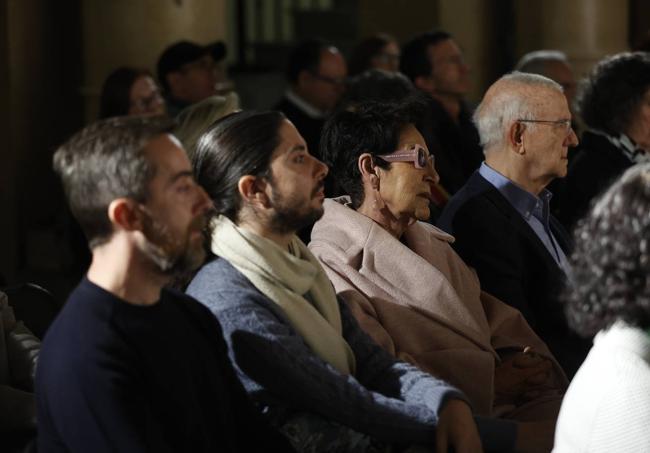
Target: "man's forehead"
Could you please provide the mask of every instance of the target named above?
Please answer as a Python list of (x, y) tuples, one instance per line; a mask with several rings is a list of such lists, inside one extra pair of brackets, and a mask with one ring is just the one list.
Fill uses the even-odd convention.
[(282, 155), (296, 151), (305, 150), (307, 149), (306, 144), (304, 140), (295, 127), (290, 121), (285, 119), (281, 124), (278, 133), (279, 142), (270, 159), (273, 160)]
[(562, 92), (555, 89), (544, 87), (540, 87), (533, 93), (534, 99), (533, 105), (541, 111), (561, 114), (565, 113), (570, 116), (566, 99)]
[(147, 159), (159, 169), (162, 170), (172, 171), (180, 169), (186, 169), (192, 167), (181, 143), (175, 136), (170, 133), (163, 133), (158, 135), (148, 142), (144, 149)]

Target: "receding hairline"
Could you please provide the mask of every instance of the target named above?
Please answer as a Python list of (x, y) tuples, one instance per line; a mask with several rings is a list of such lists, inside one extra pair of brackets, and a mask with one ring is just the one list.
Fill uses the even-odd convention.
[(489, 105), (496, 99), (508, 94), (527, 98), (532, 97), (537, 98), (549, 92), (554, 92), (563, 95), (563, 90), (562, 86), (547, 77), (535, 74), (516, 72), (505, 75), (488, 88), (481, 103), (482, 106)]

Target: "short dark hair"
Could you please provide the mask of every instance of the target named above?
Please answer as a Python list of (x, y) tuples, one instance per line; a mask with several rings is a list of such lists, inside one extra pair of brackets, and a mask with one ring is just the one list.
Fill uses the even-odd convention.
[(591, 128), (597, 129), (612, 134), (619, 134), (626, 130), (639, 108), (646, 90), (650, 87), (650, 54), (643, 52), (625, 52), (601, 60), (592, 70), (588, 76), (581, 84), (577, 99), (577, 106), (583, 120)]
[(144, 69), (123, 66), (116, 69), (107, 77), (103, 84), (100, 99), (99, 119), (127, 115), (130, 109), (130, 95), (131, 87), (137, 79), (143, 76), (147, 76), (152, 77), (151, 73)]
[(279, 144), (279, 129), (286, 117), (279, 111), (241, 111), (226, 116), (216, 121), (201, 138), (191, 159), (197, 181), (206, 191), (212, 200), (216, 213), (224, 215), (234, 222), (238, 222), (242, 203), (238, 188), (238, 181), (243, 176), (248, 175), (270, 177), (269, 173), (272, 154)]
[(388, 35), (383, 33), (379, 33), (363, 40), (353, 49), (350, 55), (348, 67), (350, 76), (359, 74), (371, 68), (370, 64), (372, 59), (381, 53), (381, 52), (389, 43), (396, 42), (395, 39)]
[(572, 257), (572, 279), (563, 296), (568, 320), (572, 328), (582, 335), (590, 336), (620, 320), (643, 329), (650, 328), (650, 215), (650, 164), (646, 163), (629, 168), (594, 204), (588, 216), (579, 223), (575, 233), (576, 247)]
[(434, 46), (441, 42), (453, 38), (450, 34), (444, 31), (438, 30), (425, 33), (417, 36), (403, 46), (400, 62), (400, 71), (413, 81), (418, 77), (431, 75), (433, 68), (428, 57), (427, 51), (430, 46)]
[(153, 138), (172, 130), (174, 122), (165, 116), (149, 117), (132, 116), (108, 118), (94, 123), (77, 133), (57, 150), (53, 158), (53, 167), (61, 179), (71, 211), (83, 230), (91, 248), (102, 244), (109, 240), (113, 232), (112, 225), (108, 216), (108, 207), (114, 199), (125, 197), (141, 202), (145, 202), (148, 196), (148, 185), (157, 171), (142, 151)]
[[(416, 123), (416, 119), (421, 112), (420, 105), (410, 102), (396, 103), (365, 102), (359, 103), (348, 109), (340, 111), (331, 116), (324, 126), (321, 138), (321, 151), (325, 162), (329, 167), (334, 179), (351, 198), (352, 204), (355, 209), (363, 203), (364, 197), (363, 185), (357, 163), (360, 155), (366, 153), (376, 156), (393, 152), (398, 145), (401, 132), (405, 126)], [(390, 163), (376, 157), (374, 163), (381, 168), (390, 168)]]
[(321, 39), (311, 38), (301, 42), (294, 47), (289, 54), (286, 72), (287, 79), (291, 84), (295, 84), (298, 80), (299, 76), (302, 71), (317, 72), (319, 67), (323, 51), (332, 46)]

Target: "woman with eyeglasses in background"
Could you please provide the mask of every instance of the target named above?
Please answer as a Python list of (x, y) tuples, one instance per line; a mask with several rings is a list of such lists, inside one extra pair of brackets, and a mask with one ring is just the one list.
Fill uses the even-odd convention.
[(100, 119), (117, 116), (134, 115), (160, 115), (166, 113), (165, 105), (159, 89), (151, 74), (143, 69), (128, 67), (119, 67), (108, 76), (103, 85), (100, 100)]

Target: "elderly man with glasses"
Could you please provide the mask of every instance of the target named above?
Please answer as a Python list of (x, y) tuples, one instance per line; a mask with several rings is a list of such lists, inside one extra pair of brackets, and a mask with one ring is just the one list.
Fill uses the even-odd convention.
[(317, 39), (308, 39), (298, 44), (291, 52), (287, 65), (286, 76), (290, 86), (282, 99), (272, 108), (284, 113), (289, 120), (293, 123), (305, 140), (311, 153), (318, 156), (321, 131), (326, 117), (335, 107), (344, 91), (347, 74), (347, 66), (344, 58), (336, 47)]
[(464, 186), (448, 203), (439, 220), (439, 226), (456, 237), (454, 247), (467, 263), (476, 269), (483, 288), (503, 301), (520, 310), (530, 324), (547, 344), (569, 376), (574, 373), (586, 354), (589, 346), (568, 330), (557, 292), (569, 273), (567, 261), (570, 245), (569, 237), (549, 211), (549, 204), (552, 194), (545, 188), (553, 179), (566, 176), (568, 148), (579, 144), (571, 125), (571, 114), (561, 86), (544, 76), (514, 72), (501, 78), (488, 89), (474, 116), (486, 159)]

